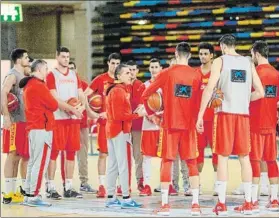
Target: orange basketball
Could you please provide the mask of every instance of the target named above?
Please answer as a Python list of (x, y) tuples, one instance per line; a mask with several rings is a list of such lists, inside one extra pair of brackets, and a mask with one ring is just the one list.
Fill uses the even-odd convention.
[(224, 98), (224, 95), (222, 91), (218, 89), (213, 93), (212, 99), (211, 97), (210, 108), (216, 108), (221, 106)]
[(154, 112), (158, 112), (163, 110), (163, 100), (161, 94), (162, 93), (157, 92), (155, 93), (154, 93), (148, 98), (147, 103), (149, 108)]
[[(81, 103), (77, 98), (73, 97), (67, 100), (67, 104), (71, 105), (71, 106), (75, 107), (79, 105), (81, 105)], [(68, 113), (71, 115), (73, 115), (73, 113), (71, 112)]]
[(7, 97), (8, 107), (8, 111), (11, 112), (15, 111), (19, 106), (19, 102), (17, 97), (12, 93), (8, 93)]
[(94, 93), (88, 96), (88, 102), (91, 109), (96, 112), (100, 111), (102, 107), (103, 102), (102, 100), (102, 96), (98, 94)]

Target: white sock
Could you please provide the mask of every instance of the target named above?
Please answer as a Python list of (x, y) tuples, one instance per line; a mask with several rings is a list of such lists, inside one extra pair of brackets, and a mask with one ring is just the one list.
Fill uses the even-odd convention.
[(261, 185), (261, 186), (265, 186), (269, 185), (269, 181), (268, 174), (267, 172), (262, 172), (260, 177)]
[(256, 184), (252, 184), (252, 203), (255, 203), (258, 199), (258, 186), (260, 185)]
[(199, 204), (199, 189), (191, 189), (193, 197), (192, 198), (192, 204)]
[(239, 187), (239, 190), (244, 191), (244, 186), (242, 182)]
[(214, 183), (218, 182), (217, 181), (217, 172), (214, 172)]
[(243, 182), (244, 190), (245, 194), (245, 198), (246, 202), (251, 202), (251, 196), (252, 188), (251, 190), (252, 183), (250, 182)]
[(49, 180), (48, 187), (48, 191), (52, 190), (56, 190), (56, 189), (55, 185), (54, 180)]
[(226, 204), (225, 203), (226, 198), (226, 194), (227, 182), (226, 181), (218, 181), (218, 196), (220, 203)]
[(67, 191), (71, 189), (72, 187), (72, 179), (66, 179), (65, 182), (65, 190)]
[(8, 194), (12, 192), (14, 192), (13, 189), (13, 179), (15, 178), (6, 178), (5, 181), (5, 193)]
[(271, 201), (276, 200), (278, 200), (277, 193), (278, 195), (278, 184), (271, 184), (270, 187), (270, 199)]
[(21, 179), (22, 183), (22, 189), (24, 190), (25, 189), (25, 185), (26, 179)]
[(143, 170), (144, 184), (146, 185), (150, 185), (151, 169), (151, 158), (153, 157), (144, 155), (143, 158), (142, 168)]
[(15, 177), (13, 178), (12, 179), (12, 192), (16, 193), (17, 189), (17, 178)]
[(104, 186), (105, 182), (105, 175), (99, 175), (99, 184)]
[(161, 189), (162, 202), (162, 206), (165, 206), (163, 205), (168, 204), (168, 189)]

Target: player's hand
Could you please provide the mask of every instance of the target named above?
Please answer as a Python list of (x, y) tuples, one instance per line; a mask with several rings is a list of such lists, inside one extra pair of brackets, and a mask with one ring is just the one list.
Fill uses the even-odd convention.
[(135, 112), (139, 115), (138, 116), (142, 117), (147, 115), (147, 113), (144, 107), (144, 106), (140, 108)]
[(83, 112), (85, 109), (85, 105), (79, 104), (81, 105), (77, 105), (75, 108), (76, 110), (82, 113), (83, 113)]
[(107, 113), (105, 112), (103, 112), (99, 114), (99, 118), (106, 119), (107, 119)]
[(71, 105), (71, 110), (70, 110), (74, 116), (75, 115), (78, 119), (81, 119), (83, 116), (82, 112), (80, 111), (82, 110), (77, 110), (76, 107), (72, 107)]
[(144, 105), (143, 104), (139, 104), (137, 108), (135, 109), (133, 113), (138, 113), (136, 112), (144, 107)]
[(3, 121), (3, 128), (9, 130), (11, 128), (12, 124), (11, 119), (9, 115), (5, 115), (7, 116), (4, 116)]
[(202, 118), (198, 118), (196, 125), (197, 132), (201, 134), (201, 133), (205, 132), (204, 131), (203, 119)]

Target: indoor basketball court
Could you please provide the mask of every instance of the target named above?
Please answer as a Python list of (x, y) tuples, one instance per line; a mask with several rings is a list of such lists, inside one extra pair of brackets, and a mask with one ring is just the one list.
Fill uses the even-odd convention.
[[(279, 217), (278, 189), (279, 113), (279, 83), (269, 84), (259, 77), (260, 65), (265, 65), (266, 78), (279, 70), (279, 0), (267, 0), (236, 1), (228, 0), (136, 0), (42, 1), (1, 1), (1, 90), (8, 86), (7, 101), (2, 100), (1, 129), (1, 217), (159, 217), (158, 211), (173, 217), (190, 217), (193, 210), (200, 217), (215, 217), (218, 212), (228, 212), (228, 217), (248, 217), (235, 211), (236, 207), (242, 205), (239, 210), (245, 213), (245, 204), (252, 217)], [(29, 101), (28, 110), (25, 97), (21, 106), (18, 99), (24, 95), (28, 81), (15, 94), (13, 88), (20, 87), (18, 79), (37, 79), (45, 85), (57, 104), (57, 110), (51, 111), (42, 101), (39, 90), (32, 92), (39, 100)], [(272, 140), (260, 144), (269, 143), (273, 149), (263, 152), (258, 161), (247, 154), (251, 151), (252, 131), (262, 124), (259, 135), (272, 134)], [(24, 135), (26, 144), (17, 147), (19, 135), (27, 131), (16, 131), (18, 123), (29, 124), (38, 124), (37, 117), (42, 118), (43, 127), (33, 126), (28, 131), (39, 130), (57, 132), (51, 136), (51, 143), (47, 144), (48, 137), (42, 134), (34, 138)], [(229, 156), (228, 169), (228, 180), (217, 178), (216, 151), (216, 135), (219, 135), (219, 159)], [(198, 118), (196, 109), (201, 107), (204, 91), (211, 80), (212, 70), (220, 77), (216, 82), (209, 101), (205, 106), (205, 113)], [(36, 159), (38, 151), (43, 152), (42, 159), (27, 170), (17, 156), (27, 157), (19, 152), (19, 148)], [(220, 154), (227, 145), (234, 147), (237, 143), (239, 149), (245, 148), (247, 152), (237, 152), (242, 158), (246, 158), (246, 167), (242, 166), (235, 155)], [(234, 116), (246, 121), (237, 126), (227, 122), (217, 130), (217, 117), (221, 115)], [(251, 117), (252, 98), (270, 100), (265, 107), (255, 104), (254, 117), (261, 121), (252, 126)], [(10, 126), (8, 120), (19, 107), (26, 107), (20, 118)], [(174, 170), (173, 158), (168, 158), (175, 152), (176, 158), (186, 159), (184, 171), (179, 160), (179, 170)], [(8, 73), (20, 73), (12, 84), (7, 85), (5, 80)], [(54, 126), (47, 130), (48, 119), (46, 110), (54, 117)], [(108, 95), (116, 86), (122, 95), (117, 99)], [(202, 122), (204, 141), (200, 141), (198, 120)], [(159, 87), (158, 79), (162, 83), (158, 89), (149, 95), (145, 94), (155, 84)], [(251, 183), (251, 174), (261, 179), (258, 186)], [(115, 188), (109, 183), (117, 177), (116, 188), (114, 195), (108, 193)], [(227, 69), (230, 74), (222, 87), (221, 81)], [(168, 79), (160, 80), (160, 72), (168, 73)], [(77, 131), (64, 131), (74, 123)], [(124, 185), (128, 195), (118, 195)], [(196, 154), (190, 158), (181, 158), (185, 153)], [(37, 177), (31, 182), (30, 172), (35, 172)], [(216, 59), (222, 59), (220, 66), (216, 68)], [(277, 103), (277, 128), (275, 122), (276, 118), (275, 99)], [(40, 148), (36, 142), (46, 139)], [(246, 186), (241, 181), (247, 174)], [(241, 166), (248, 172), (241, 175)], [(123, 209), (123, 204), (127, 203), (130, 209)], [(229, 105), (231, 99), (239, 104)], [(144, 139), (142, 132), (150, 132)], [(24, 118), (29, 111), (29, 122)], [(32, 141), (34, 147), (26, 149)], [(261, 161), (267, 163), (265, 168), (261, 165)], [(124, 146), (118, 148), (115, 141)], [(264, 127), (265, 121), (272, 126)], [(28, 187), (26, 192), (19, 186)], [(201, 146), (204, 151), (204, 157), (200, 151)], [(257, 43), (264, 47), (257, 49)], [(44, 109), (33, 108), (38, 105)], [(46, 159), (50, 163), (45, 167)], [(227, 173), (220, 173), (219, 178)], [(199, 157), (205, 161), (198, 162)], [(89, 102), (83, 105), (82, 100)], [(264, 159), (264, 155), (272, 157)], [(172, 101), (173, 105), (165, 104)], [(15, 55), (18, 48), (20, 53)], [(177, 83), (172, 84), (175, 78)]]

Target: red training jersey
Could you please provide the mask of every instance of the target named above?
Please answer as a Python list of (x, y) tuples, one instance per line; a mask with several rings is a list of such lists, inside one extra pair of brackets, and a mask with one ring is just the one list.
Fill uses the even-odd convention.
[[(86, 110), (83, 111), (83, 116), (81, 120), (80, 128), (88, 128), (88, 118)], [(81, 85), (83, 92), (87, 89), (88, 85), (89, 84), (85, 81), (83, 80), (79, 80), (81, 81)]]
[[(140, 88), (143, 83), (140, 80), (136, 79), (133, 83), (133, 84), (129, 86), (130, 94), (130, 98), (132, 110), (133, 111), (137, 108), (140, 103), (141, 96), (142, 92), (139, 91)], [(137, 131), (141, 131), (142, 127), (143, 118), (139, 118), (132, 121), (132, 130)]]
[[(97, 93), (102, 96), (102, 108), (100, 112), (105, 112), (106, 110), (106, 92), (107, 88), (113, 84), (114, 82), (114, 78), (110, 77), (108, 73), (108, 72), (105, 73), (100, 75), (95, 78), (91, 83), (89, 87), (93, 90), (94, 93)], [(98, 123), (105, 125), (106, 123), (106, 119), (98, 119)]]
[(261, 64), (256, 67), (257, 72), (264, 88), (265, 92), (265, 97), (256, 101), (252, 101), (250, 104), (250, 128), (252, 132), (265, 133), (270, 133), (275, 131), (277, 122), (277, 103), (279, 100), (279, 73), (274, 67), (269, 64)]
[(58, 103), (52, 95), (44, 82), (34, 77), (28, 81), (24, 88), (23, 98), (25, 107), (26, 123), (27, 125), (26, 130), (36, 129), (40, 129), (53, 130), (54, 126), (54, 121), (55, 123), (53, 112), (58, 109)]
[(131, 132), (132, 120), (138, 118), (138, 114), (132, 114), (132, 110), (130, 102), (130, 98), (129, 87), (126, 86), (122, 84), (117, 84), (116, 86), (111, 89), (107, 97), (106, 102), (107, 117), (106, 130), (106, 134), (107, 138), (113, 138), (117, 136), (122, 130), (123, 132), (124, 133), (129, 133)]
[[(197, 69), (197, 73), (198, 71), (201, 75), (201, 86), (199, 92), (199, 98), (198, 102), (199, 102), (198, 110), (200, 109), (203, 92), (207, 85), (210, 77), (210, 72), (209, 72), (205, 74), (202, 73), (201, 67), (200, 67), (198, 68)], [(214, 117), (214, 109), (210, 108), (206, 108), (203, 118), (204, 121), (213, 121)]]
[(149, 115), (154, 113), (148, 108), (147, 101), (150, 95), (160, 88), (162, 89), (162, 96), (163, 100), (164, 108), (163, 120), (162, 125), (164, 129), (186, 129), (193, 128), (195, 124), (198, 105), (198, 91), (200, 90), (201, 82), (201, 75), (193, 68), (187, 65), (180, 65), (176, 64), (162, 71), (161, 72), (144, 92), (142, 97), (146, 110)]

